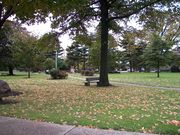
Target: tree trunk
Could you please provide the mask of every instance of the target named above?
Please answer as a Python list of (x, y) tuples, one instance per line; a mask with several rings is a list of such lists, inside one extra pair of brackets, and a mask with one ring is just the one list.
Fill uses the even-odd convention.
[(9, 71), (9, 75), (11, 76), (14, 75), (13, 72), (13, 67), (11, 66), (8, 67)]
[(99, 86), (109, 86), (110, 84), (109, 85), (108, 74), (108, 64), (107, 66), (108, 62), (107, 63), (108, 59), (108, 26), (109, 28), (108, 22), (109, 24), (108, 15), (108, 4), (107, 0), (100, 0), (100, 4), (101, 16), (101, 48), (100, 65), (100, 81), (98, 85)]
[[(133, 72), (133, 68), (132, 68), (132, 61), (130, 59), (129, 64), (130, 64), (130, 72)], [(131, 58), (130, 58), (131, 59)]]
[(80, 71), (79, 60), (77, 62), (77, 71), (79, 74)]
[(159, 79), (160, 75), (160, 69), (159, 60), (156, 62), (158, 62), (157, 65), (157, 76)]
[(86, 59), (84, 55), (83, 60), (83, 70), (87, 69), (86, 68)]
[(13, 7), (12, 6), (3, 14), (5, 15), (1, 14), (4, 12), (3, 5), (4, 4), (0, 3), (0, 28), (1, 30), (3, 26), (6, 21), (14, 12), (13, 11)]
[(28, 68), (28, 78), (32, 77), (30, 76), (31, 68)]

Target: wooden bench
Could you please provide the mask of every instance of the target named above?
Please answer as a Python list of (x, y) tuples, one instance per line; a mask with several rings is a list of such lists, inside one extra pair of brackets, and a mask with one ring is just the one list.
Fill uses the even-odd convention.
[(85, 86), (90, 86), (90, 83), (97, 83), (98, 86), (99, 81), (99, 77), (93, 77), (91, 78), (86, 78), (86, 82), (85, 80), (84, 84), (85, 82)]

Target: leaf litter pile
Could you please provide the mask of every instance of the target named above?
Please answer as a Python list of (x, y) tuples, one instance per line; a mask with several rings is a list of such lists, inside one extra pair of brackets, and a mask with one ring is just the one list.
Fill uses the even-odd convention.
[(18, 103), (10, 104), (6, 104), (0, 105), (0, 115), (4, 116), (8, 116), (21, 118), (34, 120), (39, 121), (46, 121), (54, 123), (67, 124), (71, 125), (84, 126), (93, 128), (114, 129), (119, 130), (134, 131), (148, 133), (175, 134), (177, 134), (180, 129), (179, 121), (180, 123), (180, 92), (176, 91), (171, 91), (146, 88), (139, 87), (119, 86), (103, 87), (89, 86), (91, 87), (84, 86), (82, 81), (73, 80), (69, 79), (65, 80), (49, 80), (46, 78), (35, 78), (27, 79), (24, 78), (16, 80), (16, 79), (7, 80), (10, 85), (12, 89), (17, 90), (23, 92), (22, 96), (14, 97), (8, 97), (3, 100), (14, 100)]

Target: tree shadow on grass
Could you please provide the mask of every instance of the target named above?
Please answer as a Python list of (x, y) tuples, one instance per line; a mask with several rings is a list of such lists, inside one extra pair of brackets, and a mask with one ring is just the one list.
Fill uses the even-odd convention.
[(15, 104), (19, 103), (19, 101), (12, 99), (2, 99), (4, 100), (0, 101), (0, 105)]
[(7, 76), (13, 76), (11, 77), (16, 76), (27, 76), (27, 74), (26, 73), (22, 74), (17, 74), (9, 75), (9, 73), (0, 73), (0, 76), (7, 77), (5, 76), (9, 77)]
[[(0, 105), (3, 104), (14, 104), (18, 103), (18, 101), (10, 99), (6, 99), (5, 97), (16, 96), (18, 96), (24, 93), (17, 91), (8, 91), (10, 92), (2, 93), (0, 95)], [(4, 100), (4, 98), (5, 98), (5, 99)]]

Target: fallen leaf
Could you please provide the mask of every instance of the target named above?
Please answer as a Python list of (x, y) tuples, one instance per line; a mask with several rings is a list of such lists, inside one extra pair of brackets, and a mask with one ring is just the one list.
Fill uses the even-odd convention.
[(180, 126), (180, 121), (174, 120), (167, 122), (168, 124), (177, 125), (175, 126)]

